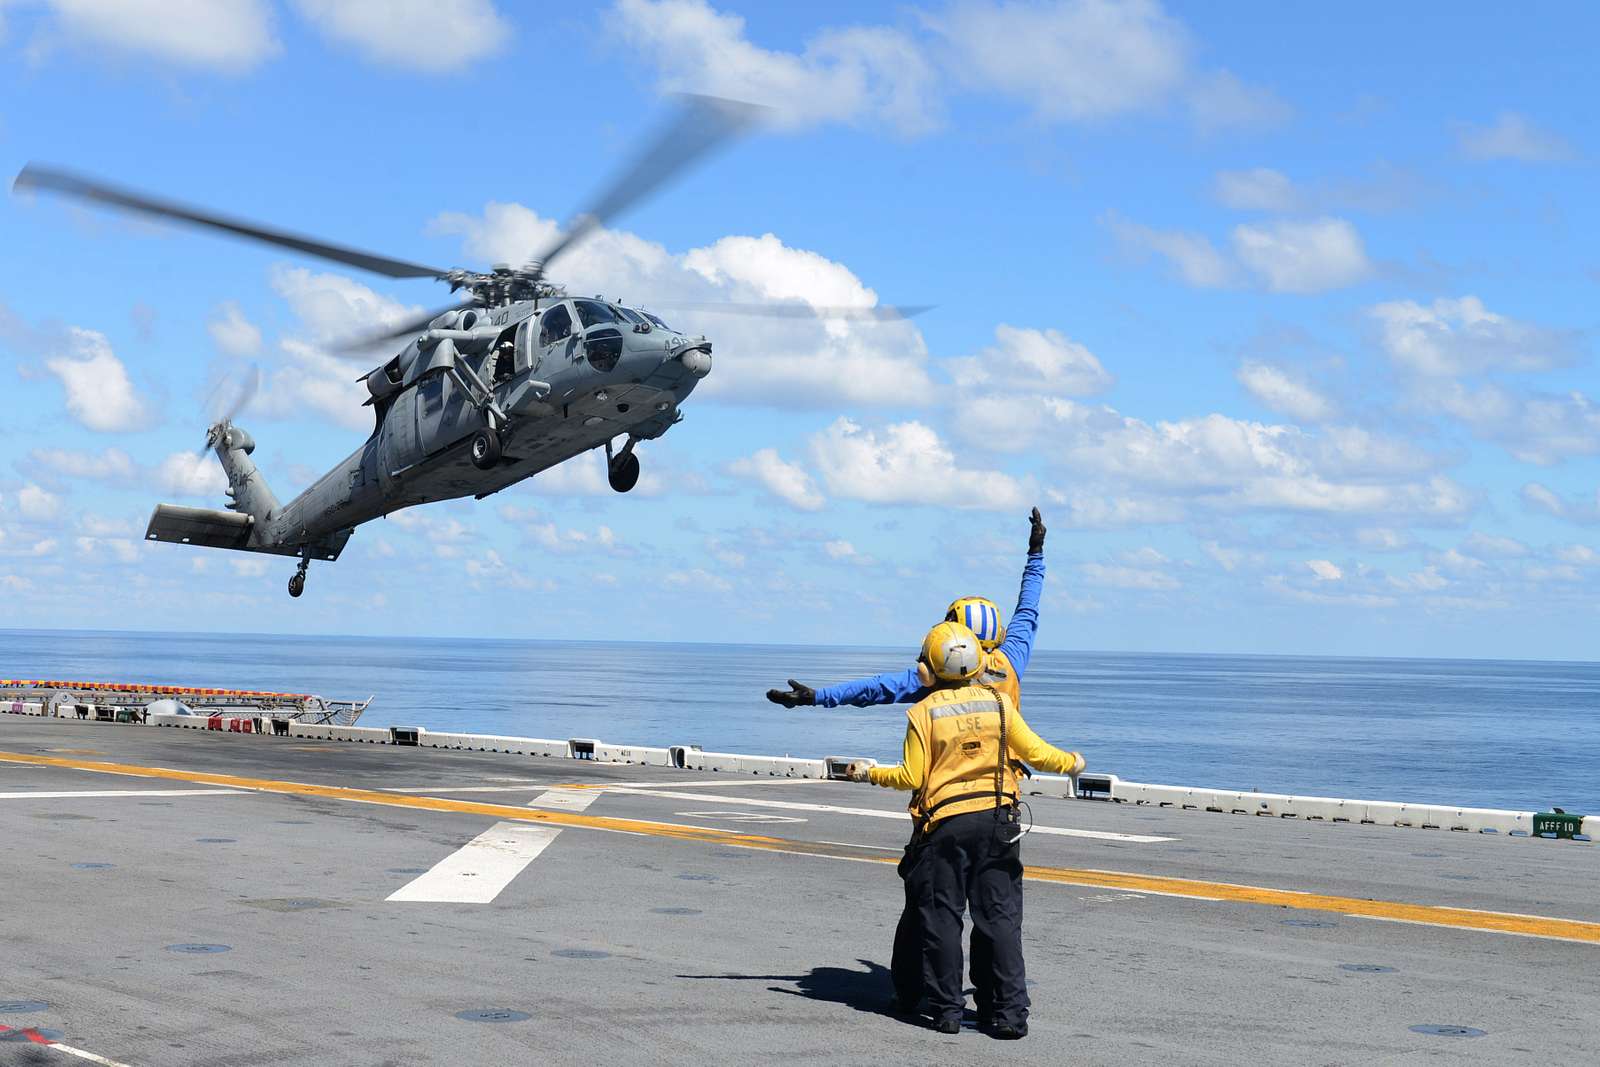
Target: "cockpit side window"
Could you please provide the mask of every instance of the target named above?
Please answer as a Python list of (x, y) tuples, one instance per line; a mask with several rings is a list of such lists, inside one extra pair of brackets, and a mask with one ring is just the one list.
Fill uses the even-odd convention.
[(598, 323), (615, 321), (615, 315), (609, 306), (596, 301), (586, 300), (574, 300), (574, 304), (583, 327), (593, 326)]
[(616, 305), (612, 309), (628, 322), (637, 325), (644, 324), (646, 320), (637, 313), (627, 308), (620, 305)]
[(545, 312), (541, 321), (540, 346), (547, 346), (568, 337), (572, 331), (572, 320), (565, 304), (561, 304)]

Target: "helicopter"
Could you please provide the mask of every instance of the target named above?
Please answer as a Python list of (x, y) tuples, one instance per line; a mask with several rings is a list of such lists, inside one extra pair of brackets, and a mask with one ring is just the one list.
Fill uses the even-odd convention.
[[(656, 440), (684, 417), (680, 407), (712, 367), (712, 341), (673, 329), (657, 314), (616, 301), (572, 296), (546, 276), (548, 267), (573, 246), (688, 166), (753, 126), (763, 108), (713, 97), (691, 96), (645, 151), (547, 247), (521, 267), (499, 264), (486, 271), (442, 269), (352, 249), (119, 188), (55, 168), (29, 163), (14, 180), (13, 190), (45, 190), (138, 214), (213, 229), (395, 278), (433, 278), (466, 295), (466, 300), (340, 347), (357, 352), (409, 337), (402, 350), (363, 375), (375, 428), (360, 447), (286, 504), (281, 505), (252, 459), (255, 439), (232, 419), (247, 398), (207, 429), (204, 448), (214, 451), (228, 479), (226, 510), (157, 504), (146, 529), (146, 540), (299, 558), (287, 591), (300, 598), (311, 560), (336, 561), (357, 526), (403, 508), (468, 496), (481, 499), (593, 449), (605, 448), (609, 486), (623, 494), (640, 479), (639, 442)], [(783, 317), (900, 318), (924, 308), (813, 308), (793, 305), (703, 304), (682, 307)]]

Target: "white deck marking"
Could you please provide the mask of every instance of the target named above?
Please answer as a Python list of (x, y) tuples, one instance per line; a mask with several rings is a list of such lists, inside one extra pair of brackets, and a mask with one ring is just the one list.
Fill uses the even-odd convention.
[(91, 1052), (62, 1044), (57, 1041), (46, 1046), (55, 1050), (83, 1060), (109, 1067), (129, 1067), (129, 1065)]
[(491, 903), (510, 882), (559, 835), (560, 830), (506, 821), (497, 823), (432, 868), (386, 898), (390, 901), (412, 902)]
[(598, 790), (563, 788), (558, 787), (546, 791), (529, 801), (527, 806), (578, 812), (585, 811), (603, 792)]
[(204, 789), (154, 790), (51, 791), (25, 791), (0, 793), (0, 800), (23, 799), (67, 799), (92, 798), (165, 797), (212, 795), (246, 795), (246, 791), (238, 790), (209, 788)]
[[(870, 809), (785, 801), (768, 800), (742, 797), (737, 802), (743, 805), (803, 811), (826, 812), (907, 821), (910, 817), (907, 812), (881, 809)], [(1154, 843), (1176, 840), (1170, 837), (1130, 834), (1043, 826), (1035, 825), (1030, 833), (1136, 843)], [(624, 794), (633, 794), (685, 800), (726, 800), (714, 795), (632, 787), (613, 787), (606, 791)]]

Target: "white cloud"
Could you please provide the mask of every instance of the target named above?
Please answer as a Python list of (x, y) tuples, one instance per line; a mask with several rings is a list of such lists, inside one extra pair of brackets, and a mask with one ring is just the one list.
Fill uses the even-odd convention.
[(1522, 542), (1513, 538), (1487, 534), (1475, 531), (1466, 538), (1460, 546), (1463, 551), (1478, 558), (1516, 558), (1526, 556), (1529, 551), (1528, 546)]
[[(315, 274), (308, 269), (280, 267), (272, 271), (271, 284), (300, 320), (304, 333), (279, 340), (279, 347), (288, 360), (279, 362), (264, 376), (251, 410), (273, 418), (328, 418), (350, 429), (370, 429), (374, 420), (370, 408), (362, 407), (369, 394), (357, 377), (363, 365), (329, 354), (328, 344), (396, 324), (421, 312), (420, 306), (400, 304), (347, 277), (330, 273)], [(393, 353), (383, 352), (372, 357), (374, 366)]]
[(1173, 576), (1161, 570), (1135, 566), (1091, 562), (1079, 565), (1079, 570), (1086, 584), (1103, 587), (1128, 589), (1167, 590), (1178, 588), (1181, 584)]
[(106, 538), (87, 536), (80, 536), (74, 540), (80, 554), (90, 558), (108, 556), (117, 562), (131, 563), (137, 560), (141, 542), (122, 538)]
[(885, 123), (904, 134), (923, 133), (937, 124), (935, 73), (914, 41), (899, 31), (873, 26), (824, 31), (809, 41), (801, 54), (764, 49), (746, 39), (744, 19), (736, 14), (721, 13), (702, 0), (617, 0), (605, 25), (659, 70), (661, 90), (698, 92), (771, 106), (777, 121), (794, 126), (830, 121), (873, 121)]
[(61, 30), (71, 39), (128, 53), (141, 54), (180, 65), (243, 74), (281, 52), (274, 33), (271, 9), (263, 0), (49, 0)]
[(1264, 129), (1281, 125), (1291, 117), (1293, 109), (1269, 88), (1247, 84), (1227, 70), (1218, 70), (1197, 78), (1189, 90), (1187, 101), (1195, 127), (1203, 134), (1213, 134), (1228, 130)]
[(95, 331), (73, 327), (68, 330), (68, 354), (47, 360), (46, 367), (60, 379), (65, 389), (67, 410), (74, 419), (89, 429), (105, 432), (137, 430), (145, 427), (148, 418), (147, 407), (136, 391), (123, 364), (114, 353), (106, 336)]
[(999, 324), (995, 331), (997, 344), (986, 348), (973, 357), (950, 360), (949, 367), (957, 385), (965, 389), (1000, 384), (1007, 388), (1077, 396), (1099, 393), (1111, 387), (1115, 380), (1088, 348), (1053, 329), (1038, 330)]
[(1289, 178), (1279, 171), (1267, 168), (1256, 168), (1243, 171), (1221, 171), (1214, 177), (1214, 195), (1224, 205), (1235, 210), (1267, 212), (1281, 214), (1293, 213), (1301, 208), (1302, 196)]
[(38, 468), (63, 477), (112, 483), (127, 483), (137, 476), (137, 468), (130, 456), (120, 448), (109, 447), (97, 453), (63, 449), (35, 449), (28, 454), (28, 460)]
[(211, 454), (201, 455), (187, 450), (169, 454), (155, 470), (156, 486), (165, 493), (183, 496), (219, 496), (227, 488), (227, 478), (220, 465)]
[(1359, 234), (1348, 221), (1325, 217), (1313, 220), (1280, 220), (1258, 225), (1239, 225), (1232, 232), (1233, 250), (1243, 264), (1262, 278), (1268, 289), (1276, 292), (1313, 293), (1355, 284), (1370, 274), (1372, 269)]
[(233, 558), (228, 561), (236, 576), (247, 578), (259, 578), (267, 574), (268, 560), (250, 558), (242, 559)]
[(1341, 581), (1344, 576), (1343, 571), (1331, 561), (1319, 559), (1305, 561), (1307, 567), (1315, 576), (1318, 581)]
[(1181, 279), (1190, 285), (1203, 288), (1226, 287), (1235, 281), (1236, 268), (1205, 236), (1191, 232), (1159, 230), (1127, 220), (1112, 211), (1103, 217), (1125, 251), (1143, 260), (1153, 253), (1165, 259)]
[(1570, 332), (1548, 329), (1490, 312), (1478, 297), (1467, 296), (1456, 299), (1441, 298), (1426, 306), (1410, 301), (1388, 302), (1371, 307), (1370, 313), (1380, 326), (1382, 347), (1399, 368), (1427, 377), (1449, 377), (1498, 371), (1539, 371), (1570, 362), (1574, 354), (1574, 337)]
[(262, 337), (260, 329), (247, 319), (237, 301), (227, 301), (220, 305), (207, 325), (207, 330), (218, 349), (228, 355), (243, 357), (258, 355), (261, 349)]
[(730, 463), (729, 471), (735, 475), (755, 481), (762, 485), (772, 494), (798, 510), (817, 511), (824, 505), (824, 498), (817, 488), (811, 476), (798, 464), (783, 460), (774, 448), (766, 448)]
[(1412, 539), (1406, 533), (1387, 527), (1363, 527), (1354, 532), (1357, 545), (1372, 551), (1396, 552), (1409, 550), (1413, 544)]
[[(769, 405), (777, 403), (833, 408), (839, 405), (921, 406), (931, 403), (937, 392), (929, 376), (926, 344), (920, 332), (908, 321), (872, 322), (759, 317), (674, 311), (674, 303), (780, 303), (814, 307), (873, 307), (879, 298), (845, 266), (810, 251), (788, 247), (777, 236), (730, 236), (680, 255), (624, 231), (604, 230), (594, 233), (560, 261), (560, 276), (572, 292), (602, 292), (658, 310), (673, 326), (712, 337), (718, 362), (695, 396)], [(519, 204), (489, 204), (481, 217), (447, 213), (435, 220), (435, 231), (462, 235), (467, 254), (488, 261), (514, 261), (553, 238), (558, 227)]]
[(666, 587), (701, 591), (712, 591), (720, 593), (730, 593), (734, 586), (726, 579), (698, 567), (689, 571), (677, 570), (669, 572), (663, 577), (662, 582)]
[(1465, 124), (1458, 129), (1458, 142), (1463, 153), (1471, 158), (1483, 160), (1509, 159), (1533, 162), (1552, 162), (1572, 159), (1575, 155), (1572, 145), (1560, 136), (1538, 128), (1525, 117), (1514, 111), (1501, 111), (1493, 123), (1485, 126)]
[(968, 0), (926, 19), (954, 52), (953, 70), (972, 83), (1024, 99), (1045, 119), (1078, 121), (1102, 119), (1159, 106), (1181, 87), (1188, 75), (1189, 38), (1185, 28), (1151, 0), (1114, 3), (1103, 0), (1075, 0), (1049, 5), (1014, 2), (981, 3)]
[(1419, 390), (1418, 400), (1423, 406), (1460, 420), (1479, 438), (1500, 443), (1516, 460), (1544, 466), (1554, 465), (1572, 457), (1600, 454), (1600, 406), (1589, 396), (1576, 390), (1563, 395), (1535, 393), (1525, 395), (1495, 384), (1472, 389), (1458, 382), (1432, 383), (1426, 391)]
[(61, 511), (61, 498), (35, 484), (29, 483), (17, 492), (16, 499), (18, 510), (24, 519), (40, 522), (47, 522), (57, 517)]
[(1000, 471), (962, 469), (954, 452), (928, 427), (916, 421), (892, 424), (877, 432), (842, 417), (811, 439), (812, 458), (830, 492), (840, 497), (877, 503), (925, 504), (962, 508), (1006, 509), (1023, 507), (1029, 495), (1020, 481)]
[(1279, 367), (1247, 360), (1236, 371), (1236, 378), (1252, 396), (1271, 410), (1305, 422), (1325, 422), (1338, 416), (1338, 408), (1331, 400), (1297, 376)]
[(1525, 509), (1582, 524), (1600, 524), (1600, 490), (1596, 490), (1591, 499), (1577, 498), (1569, 500), (1544, 485), (1535, 482), (1526, 484), (1522, 489), (1520, 495)]
[(380, 64), (431, 73), (459, 70), (502, 49), (514, 30), (489, 0), (293, 0), (298, 11), (328, 39), (353, 46), (369, 60)]
[(1600, 553), (1590, 546), (1579, 544), (1570, 544), (1554, 548), (1554, 555), (1564, 563), (1582, 566), (1600, 566)]
[(1222, 511), (1280, 511), (1340, 514), (1403, 514), (1443, 521), (1457, 521), (1473, 508), (1472, 495), (1448, 477), (1431, 473), (1437, 461), (1407, 442), (1351, 427), (1328, 427), (1315, 435), (1295, 426), (1238, 420), (1219, 414), (1151, 424), (1105, 407), (1092, 407), (1065, 400), (1047, 400), (1053, 424), (1038, 444), (1065, 470), (1078, 477), (1096, 477), (1125, 491), (1136, 486), (1178, 501), (1186, 500)]

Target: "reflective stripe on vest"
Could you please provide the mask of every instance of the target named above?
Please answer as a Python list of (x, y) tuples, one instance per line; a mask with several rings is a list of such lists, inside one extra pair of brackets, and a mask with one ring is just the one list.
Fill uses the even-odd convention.
[[(926, 762), (924, 781), (912, 798), (911, 811), (920, 824), (929, 826), (950, 816), (978, 810), (992, 810), (996, 805), (994, 785), (996, 768), (1000, 761), (1000, 715), (995, 694), (977, 684), (935, 691), (907, 712), (923, 746)], [(1007, 759), (1002, 778), (1003, 803), (1014, 803), (1019, 792), (1016, 774)], [(1008, 717), (1015, 715), (1015, 705), (1002, 690), (999, 695)]]

